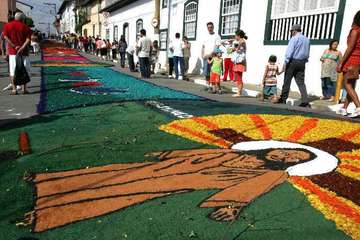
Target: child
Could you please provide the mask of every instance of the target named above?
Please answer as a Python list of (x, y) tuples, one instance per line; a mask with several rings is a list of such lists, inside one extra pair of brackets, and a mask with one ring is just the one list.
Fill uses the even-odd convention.
[(237, 93), (232, 96), (235, 97), (240, 97), (242, 93), (243, 85), (243, 74), (246, 70), (246, 43), (247, 37), (244, 31), (240, 30), (237, 30), (235, 34), (236, 44), (234, 44), (234, 51), (232, 55), (232, 62), (234, 63), (233, 70), (235, 78), (235, 80), (237, 84)]
[(220, 78), (222, 74), (223, 66), (223, 61), (221, 57), (222, 56), (222, 52), (220, 49), (216, 49), (214, 53), (213, 52), (213, 57), (208, 59), (208, 62), (211, 66), (210, 82), (211, 88), (212, 93), (216, 93), (221, 94), (222, 92), (220, 85)]
[(266, 66), (264, 75), (263, 80), (263, 93), (261, 97), (261, 101), (264, 101), (264, 99), (270, 99), (272, 103), (277, 101), (277, 75), (283, 74), (284, 70), (279, 71), (279, 66), (275, 63), (277, 62), (277, 58), (275, 55), (271, 55), (269, 58), (268, 63)]

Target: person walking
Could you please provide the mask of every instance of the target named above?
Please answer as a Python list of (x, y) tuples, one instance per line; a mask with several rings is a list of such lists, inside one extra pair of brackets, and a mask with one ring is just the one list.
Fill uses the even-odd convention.
[(301, 102), (300, 107), (311, 107), (309, 103), (307, 91), (305, 83), (305, 68), (308, 61), (309, 56), (310, 52), (310, 40), (302, 34), (301, 24), (296, 24), (291, 27), (291, 33), (292, 37), (289, 42), (286, 53), (285, 58), (285, 65), (284, 63), (285, 70), (285, 74), (283, 86), (281, 95), (277, 102), (278, 103), (285, 104), (287, 99), (289, 95), (291, 83), (294, 77), (301, 94)]
[(189, 60), (191, 56), (191, 44), (186, 36), (183, 37), (184, 47), (183, 51), (184, 57), (184, 79), (188, 79), (187, 75), (189, 70)]
[(112, 43), (112, 57), (113, 61), (117, 61), (117, 57), (118, 53), (119, 43), (118, 44), (117, 40), (114, 40)]
[(320, 60), (322, 63), (321, 69), (321, 73), (322, 89), (323, 97), (319, 98), (322, 100), (327, 99), (331, 102), (334, 101), (335, 92), (337, 77), (337, 73), (336, 69), (338, 64), (341, 60), (342, 56), (341, 52), (337, 50), (339, 44), (339, 40), (332, 40), (329, 45), (329, 48), (325, 50)]
[[(180, 33), (176, 33), (175, 36), (175, 38), (171, 44), (170, 47), (172, 49), (173, 53), (174, 66), (175, 74), (175, 79), (182, 80), (183, 80), (184, 72), (184, 57), (183, 52), (184, 46), (183, 42), (180, 38)], [(179, 71), (179, 66), (180, 68), (180, 74)]]
[(208, 34), (206, 34), (205, 39), (202, 44), (202, 49), (203, 69), (203, 74), (207, 82), (208, 87), (206, 89), (207, 91), (209, 87), (210, 73), (210, 71), (211, 67), (208, 61), (208, 59), (212, 57), (213, 52), (221, 45), (221, 39), (219, 35), (215, 33), (214, 29), (214, 25), (212, 22), (208, 22), (207, 25)]
[(345, 52), (342, 60), (339, 64), (337, 68), (337, 72), (344, 74), (344, 80), (345, 88), (347, 92), (347, 97), (343, 107), (336, 113), (343, 115), (347, 115), (347, 109), (350, 103), (353, 101), (356, 107), (355, 112), (354, 112), (348, 116), (354, 118), (360, 116), (360, 103), (358, 95), (355, 90), (356, 81), (359, 77), (360, 65), (360, 11), (358, 11), (355, 16), (353, 22), (347, 41), (347, 48)]
[(146, 78), (150, 78), (151, 74), (150, 69), (150, 55), (152, 43), (150, 39), (146, 35), (146, 31), (147, 30), (144, 29), (140, 30), (140, 38), (138, 42), (137, 49), (137, 53), (139, 60), (140, 67), (141, 77)]
[[(31, 41), (31, 31), (29, 27), (24, 23), (25, 19), (25, 14), (18, 12), (15, 15), (15, 20), (5, 25), (3, 32), (5, 40), (6, 38), (9, 57), (9, 68), (10, 76), (12, 87), (11, 95), (17, 95), (17, 89), (15, 85), (14, 78), (17, 61), (16, 60), (17, 57), (21, 56), (23, 60), (23, 63), (26, 69), (29, 76), (30, 76), (30, 70), (29, 49), (29, 45)], [(22, 85), (22, 90), (23, 94), (27, 94), (28, 92), (26, 88), (26, 84)]]
[(120, 60), (120, 64), (123, 69), (125, 66), (125, 60), (126, 50), (128, 46), (127, 41), (126, 43), (125, 36), (123, 35), (121, 35), (119, 43), (119, 48)]

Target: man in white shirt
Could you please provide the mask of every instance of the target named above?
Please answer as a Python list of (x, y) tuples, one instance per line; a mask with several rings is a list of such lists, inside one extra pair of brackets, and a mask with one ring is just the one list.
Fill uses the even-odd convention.
[(207, 23), (208, 34), (205, 39), (202, 46), (203, 69), (203, 74), (205, 77), (207, 82), (209, 82), (210, 78), (210, 69), (211, 67), (209, 63), (208, 64), (208, 59), (212, 57), (212, 55), (216, 48), (218, 48), (221, 44), (221, 39), (219, 35), (214, 32), (214, 25), (212, 22), (208, 22), (210, 23)]
[[(184, 47), (185, 47), (183, 42), (180, 38), (180, 33), (176, 33), (175, 35), (175, 39), (170, 45), (170, 50), (172, 50), (173, 54), (174, 67), (176, 78), (176, 79), (181, 80), (183, 80), (184, 72), (184, 60), (183, 51)], [(180, 66), (180, 75), (179, 72), (179, 64)]]
[(146, 30), (142, 29), (141, 31), (140, 29), (140, 36), (141, 36), (138, 42), (137, 49), (137, 53), (139, 60), (141, 76), (143, 78), (150, 78), (151, 73), (150, 68), (150, 54), (152, 46), (152, 44), (151, 40), (147, 37), (146, 36)]

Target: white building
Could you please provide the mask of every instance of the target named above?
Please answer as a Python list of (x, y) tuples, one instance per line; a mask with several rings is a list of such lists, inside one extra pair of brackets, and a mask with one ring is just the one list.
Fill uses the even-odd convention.
[(33, 6), (28, 4), (24, 2), (18, 1), (16, 1), (16, 8), (22, 12), (28, 17), (32, 17), (32, 12)]
[(75, 1), (73, 0), (64, 0), (62, 4), (59, 9), (58, 13), (60, 16), (60, 30), (61, 34), (68, 33), (76, 33), (75, 28), (76, 22), (75, 13), (74, 8), (75, 10)]
[[(306, 70), (306, 83), (309, 94), (321, 95), (321, 89), (320, 72), (321, 64), (319, 60), (323, 52), (328, 46), (329, 41), (334, 38), (340, 40), (339, 50), (344, 51), (346, 47), (346, 40), (355, 14), (360, 8), (360, 0), (230, 0), (161, 0), (160, 37), (160, 44), (161, 48), (160, 61), (162, 66), (166, 66), (166, 51), (169, 40), (178, 32), (189, 37), (192, 43), (192, 55), (189, 72), (194, 73), (201, 73), (201, 47), (207, 33), (206, 22), (214, 22), (216, 32), (225, 40), (232, 37), (236, 29), (240, 28), (246, 32), (249, 38), (247, 42), (248, 70), (244, 77), (245, 83), (261, 84), (264, 68), (269, 56), (273, 54), (278, 55), (279, 63), (283, 62), (287, 44), (290, 37), (290, 26), (295, 23), (300, 23), (303, 27), (304, 34), (311, 39), (311, 54)], [(155, 1), (147, 0), (127, 0), (117, 1), (111, 0), (103, 10), (110, 13), (106, 34), (109, 39), (118, 38), (123, 33), (130, 44), (134, 44), (138, 31), (142, 28), (146, 29), (149, 37), (155, 39), (154, 29), (151, 25), (151, 21), (154, 16), (155, 6)], [(282, 76), (279, 80), (279, 86), (282, 86)], [(292, 85), (293, 90), (297, 90), (296, 84)], [(170, 9), (170, 21), (168, 21), (169, 11)]]

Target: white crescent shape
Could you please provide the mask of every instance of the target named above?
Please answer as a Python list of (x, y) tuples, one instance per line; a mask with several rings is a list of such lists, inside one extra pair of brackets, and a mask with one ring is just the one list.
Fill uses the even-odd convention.
[(310, 161), (303, 163), (298, 164), (290, 167), (285, 170), (290, 176), (309, 176), (323, 174), (331, 172), (336, 169), (338, 163), (338, 159), (334, 156), (324, 151), (308, 146), (296, 143), (287, 142), (281, 141), (270, 140), (268, 141), (254, 141), (244, 142), (238, 143), (232, 146), (232, 149), (243, 151), (261, 150), (270, 149), (305, 149), (314, 153), (317, 157)]

